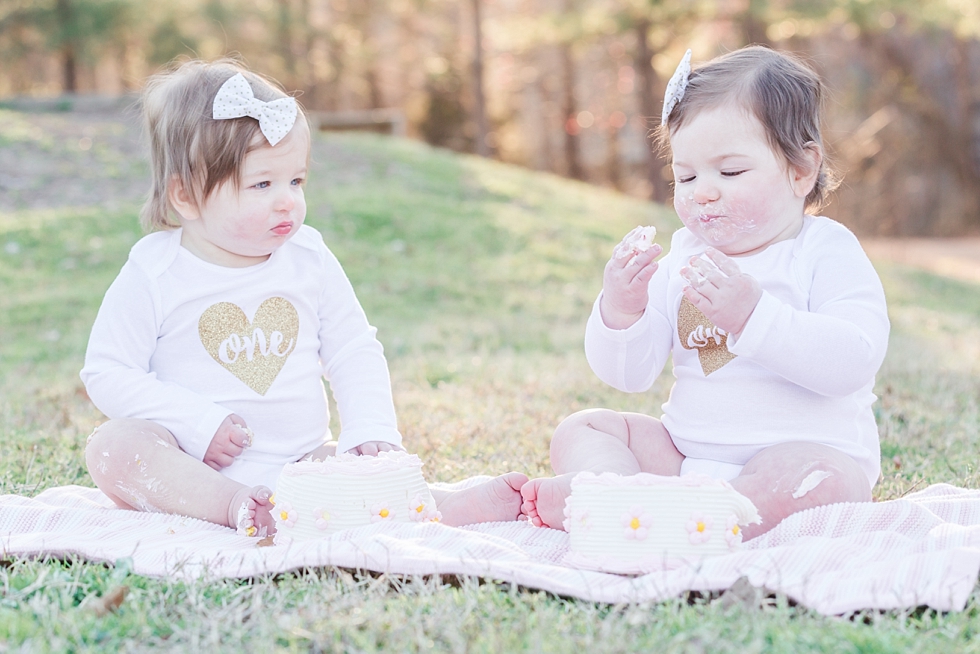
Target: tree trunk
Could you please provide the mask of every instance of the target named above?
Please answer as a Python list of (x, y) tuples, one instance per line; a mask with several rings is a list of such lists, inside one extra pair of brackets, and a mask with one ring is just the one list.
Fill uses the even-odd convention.
[[(659, 119), (662, 109), (656, 95), (661, 85), (657, 74), (651, 63), (653, 52), (649, 45), (648, 34), (651, 27), (650, 20), (641, 20), (636, 23), (635, 30), (637, 49), (634, 67), (639, 77), (639, 90), (640, 110), (649, 128), (659, 124)], [(646, 160), (646, 175), (651, 191), (650, 200), (665, 203), (669, 202), (671, 193), (670, 186), (662, 173), (663, 169), (669, 162), (658, 154), (652, 142), (648, 140), (648, 152)]]
[(563, 43), (560, 47), (560, 56), (563, 74), (563, 109), (565, 140), (565, 156), (568, 176), (574, 179), (583, 180), (584, 174), (580, 159), (578, 129), (576, 121), (577, 117), (575, 93), (575, 71), (571, 44)]
[(767, 33), (768, 25), (763, 18), (768, 0), (749, 0), (748, 5), (742, 14), (739, 22), (741, 26), (744, 41), (746, 45), (750, 45), (754, 44), (771, 46), (772, 44)]
[(316, 74), (316, 70), (312, 60), (312, 54), (316, 47), (317, 31), (313, 23), (312, 8), (309, 0), (300, 0), (300, 13), (303, 18), (304, 30), (304, 50), (303, 54), (305, 61), (304, 67), (306, 82), (306, 96), (303, 100), (306, 108), (312, 110), (319, 109), (319, 86)]
[(480, 156), (487, 157), (491, 155), (491, 149), (488, 140), (489, 129), (488, 125), (484, 89), (483, 53), (482, 40), (482, 0), (472, 0), (474, 37), (474, 49), (472, 66), (474, 102), (474, 119), (476, 126), (476, 151)]
[(288, 76), (288, 87), (296, 87), (296, 59), (293, 47), (293, 17), (291, 5), (291, 0), (279, 0), (278, 25), (278, 36), (279, 46), (285, 70)]
[(615, 189), (622, 190), (622, 169), (620, 159), (619, 136), (619, 128), (610, 124), (607, 130), (607, 136), (608, 140), (606, 161), (607, 173), (607, 177), (610, 183)]
[(77, 93), (77, 47), (76, 38), (73, 33), (74, 27), (74, 18), (71, 0), (57, 0), (56, 7), (56, 14), (60, 29), (62, 41), (61, 46), (61, 56), (63, 83), (63, 91), (67, 93)]

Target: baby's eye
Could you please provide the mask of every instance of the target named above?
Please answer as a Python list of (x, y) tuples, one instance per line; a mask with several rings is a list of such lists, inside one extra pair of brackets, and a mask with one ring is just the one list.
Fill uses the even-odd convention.
[(729, 177), (735, 177), (747, 171), (743, 170), (738, 170), (736, 171), (722, 171), (722, 176)]
[(686, 183), (693, 181), (696, 177), (697, 176), (691, 175), (689, 176), (678, 176), (676, 181), (681, 184)]
[(306, 179), (302, 178), (296, 178), (291, 181), (292, 185), (296, 186), (300, 186), (304, 184)]
[(263, 189), (267, 188), (272, 184), (268, 181), (263, 181), (257, 183), (253, 186), (254, 188)]

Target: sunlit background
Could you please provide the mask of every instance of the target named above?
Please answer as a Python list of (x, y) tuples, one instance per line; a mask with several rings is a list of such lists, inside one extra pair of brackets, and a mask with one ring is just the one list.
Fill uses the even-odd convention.
[(647, 133), (659, 120), (663, 86), (685, 49), (693, 48), (695, 63), (751, 42), (802, 53), (819, 70), (831, 90), (825, 129), (830, 153), (846, 182), (825, 212), (865, 235), (963, 235), (980, 233), (980, 2), (973, 0), (58, 0), (0, 0), (0, 104), (20, 109), (66, 109), (137, 93), (147, 75), (176, 58), (212, 58), (234, 53), (296, 93), (323, 128), (375, 129), (615, 188), (634, 196), (670, 200), (669, 172), (651, 148)]

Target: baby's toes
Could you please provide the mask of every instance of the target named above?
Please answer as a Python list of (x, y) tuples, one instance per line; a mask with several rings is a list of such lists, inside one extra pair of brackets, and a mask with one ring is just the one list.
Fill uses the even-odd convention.
[(257, 506), (266, 507), (274, 506), (270, 500), (272, 492), (267, 486), (256, 486), (249, 489), (249, 498), (253, 500)]
[(254, 536), (256, 531), (254, 526), (255, 522), (255, 513), (256, 505), (255, 501), (248, 497), (245, 497), (238, 508), (235, 520), (236, 531), (240, 534), (248, 536)]
[(272, 494), (271, 490), (264, 486), (257, 486), (250, 489), (250, 498), (252, 502), (251, 518), (253, 523), (254, 534), (261, 537), (275, 533), (275, 520), (272, 513), (274, 506), (270, 499)]
[(536, 503), (532, 501), (524, 501), (521, 506), (521, 511), (534, 526), (541, 526), (542, 522), (539, 516)]

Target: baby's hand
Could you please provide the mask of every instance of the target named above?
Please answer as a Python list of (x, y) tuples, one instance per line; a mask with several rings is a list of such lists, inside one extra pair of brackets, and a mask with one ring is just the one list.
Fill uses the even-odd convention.
[(756, 279), (749, 275), (742, 273), (734, 260), (717, 250), (709, 247), (706, 252), (710, 260), (699, 257), (693, 257), (690, 262), (690, 266), (682, 268), (680, 274), (691, 284), (683, 289), (685, 297), (718, 327), (736, 336), (741, 332), (762, 296), (761, 287)]
[(602, 320), (609, 328), (619, 330), (627, 328), (636, 322), (644, 313), (648, 300), (648, 287), (651, 278), (658, 268), (658, 263), (653, 260), (662, 253), (662, 246), (655, 244), (647, 250), (631, 256), (618, 257), (614, 254), (607, 263), (604, 270), (603, 291), (600, 309)]
[(406, 451), (400, 446), (381, 441), (369, 441), (347, 451), (358, 455), (375, 456), (380, 452), (391, 451)]
[(245, 448), (251, 445), (250, 437), (244, 419), (232, 413), (222, 422), (211, 441), (204, 455), (203, 462), (214, 469), (218, 470), (230, 466), (237, 457), (243, 452)]

